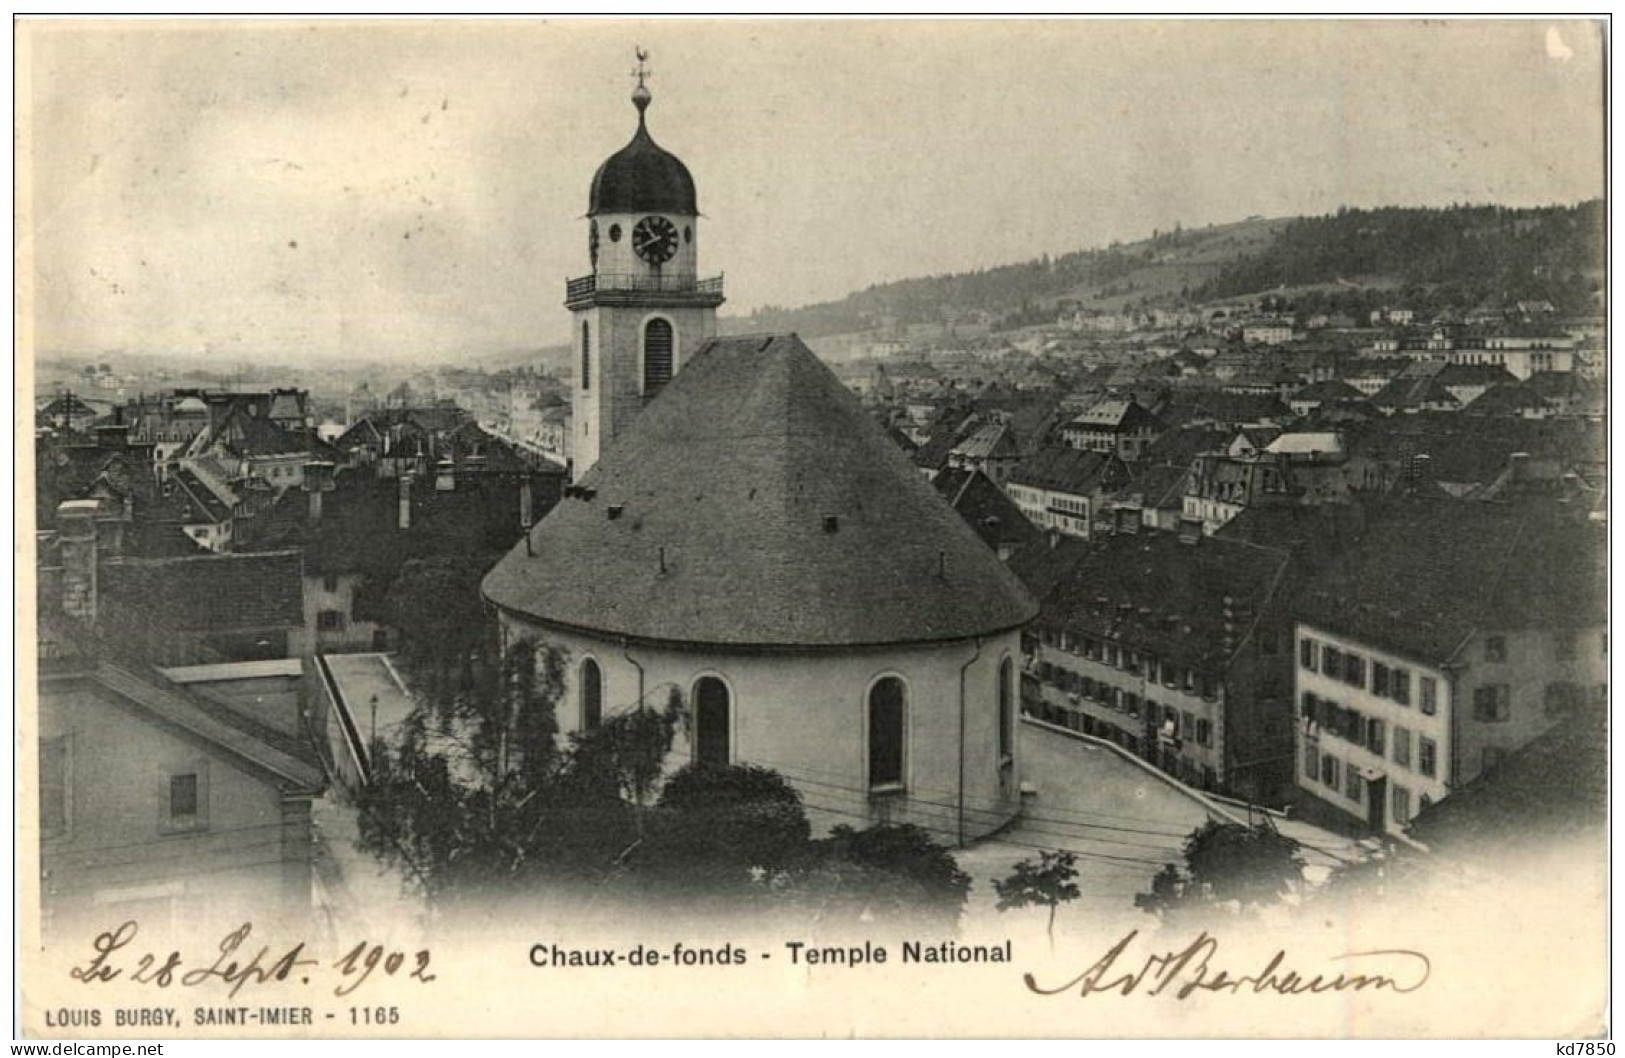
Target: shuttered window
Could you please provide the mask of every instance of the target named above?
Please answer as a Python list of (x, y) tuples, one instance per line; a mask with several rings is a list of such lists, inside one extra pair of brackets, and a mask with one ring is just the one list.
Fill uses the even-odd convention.
[(645, 396), (653, 396), (671, 379), (673, 368), (673, 331), (670, 323), (662, 319), (654, 319), (649, 321), (644, 330), (644, 370), (643, 391)]

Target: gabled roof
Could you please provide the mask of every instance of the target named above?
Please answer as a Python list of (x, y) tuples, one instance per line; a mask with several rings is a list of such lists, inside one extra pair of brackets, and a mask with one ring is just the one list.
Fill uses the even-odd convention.
[(1518, 416), (1527, 410), (1550, 411), (1550, 403), (1533, 390), (1517, 383), (1504, 383), (1489, 388), (1467, 406), (1465, 413), (1480, 417), (1491, 416)]
[(950, 454), (964, 459), (1015, 458), (1019, 455), (1008, 427), (1001, 423), (990, 423), (980, 427), (954, 446)]
[(1435, 665), (1447, 662), (1475, 630), (1578, 627), (1606, 621), (1606, 529), (1564, 512), (1543, 506), (1506, 506), (1445, 500), (1400, 503), (1316, 579), (1303, 598), (1303, 618), (1310, 623)]
[(1607, 711), (1604, 705), (1587, 703), (1474, 780), (1417, 814), (1407, 831), (1434, 852), (1480, 849), (1503, 856), (1511, 845), (1534, 839), (1548, 841), (1587, 832), (1602, 833), (1607, 825), (1609, 772)]
[(127, 559), (105, 563), (100, 571), (98, 611), (127, 620), (138, 620), (181, 632), (228, 633), (232, 631), (298, 627), (304, 623), (301, 556), (297, 551), (257, 554), (209, 554), (163, 559)]
[(1495, 384), (1516, 382), (1516, 378), (1503, 366), (1496, 364), (1479, 364), (1451, 363), (1440, 369), (1435, 377), (1440, 384), (1446, 386), (1490, 386)]
[(1401, 376), (1394, 378), (1370, 399), (1375, 406), (1399, 409), (1421, 407), (1426, 405), (1459, 406), (1460, 400), (1432, 376)]
[(51, 672), (90, 679), (117, 695), (124, 703), (225, 752), (280, 782), (288, 792), (315, 793), (326, 787), (325, 775), (308, 740), (277, 730), (182, 687), (136, 657), (120, 654), (85, 628), (59, 614), (41, 615), (41, 642), (53, 644), (52, 658), (68, 660), (52, 664)]
[(947, 468), (933, 478), (931, 484), (943, 498), (995, 552), (1002, 546), (1021, 546), (1038, 534), (1037, 530), (1005, 492), (981, 471)]
[(1010, 483), (1085, 496), (1097, 490), (1118, 488), (1129, 480), (1130, 473), (1126, 464), (1118, 457), (1106, 453), (1076, 449), (1069, 446), (1053, 446), (1042, 449), (1016, 466), (1010, 477)]
[(1339, 379), (1329, 379), (1312, 383), (1292, 393), (1289, 399), (1295, 402), (1317, 401), (1324, 402), (1339, 400), (1361, 400), (1365, 396), (1353, 386)]
[(702, 347), (560, 504), (485, 578), (484, 596), (507, 611), (547, 624), (645, 640), (794, 649), (952, 640), (1020, 627), (1034, 616), (1037, 604), (868, 416), (859, 402), (795, 335), (714, 339)]

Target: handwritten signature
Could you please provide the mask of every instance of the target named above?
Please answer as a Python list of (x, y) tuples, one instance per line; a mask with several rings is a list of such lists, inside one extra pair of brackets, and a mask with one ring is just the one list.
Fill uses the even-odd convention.
[(1344, 953), (1330, 960), (1357, 963), (1365, 972), (1344, 971), (1309, 975), (1286, 967), (1287, 953), (1279, 949), (1257, 972), (1236, 974), (1213, 965), (1220, 943), (1204, 931), (1184, 949), (1149, 955), (1137, 971), (1124, 972), (1114, 966), (1138, 935), (1136, 930), (1129, 932), (1083, 973), (1064, 983), (1051, 987), (1039, 984), (1032, 972), (1023, 975), (1028, 990), (1041, 995), (1057, 995), (1076, 991), (1080, 999), (1105, 991), (1127, 996), (1145, 989), (1142, 994), (1156, 996), (1167, 992), (1181, 1001), (1198, 992), (1296, 995), (1351, 991), (1390, 991), (1402, 994), (1417, 991), (1431, 975), (1431, 960), (1422, 952), (1404, 949), (1387, 949)]
[(111, 982), (125, 976), (131, 982), (160, 988), (201, 986), (215, 981), (229, 987), (228, 996), (235, 997), (245, 986), (287, 981), (298, 975), (298, 983), (308, 985), (313, 974), (337, 972), (339, 978), (332, 991), (335, 996), (349, 996), (377, 970), (385, 977), (399, 975), (425, 984), (437, 978), (429, 970), (431, 954), (427, 949), (411, 953), (411, 967), (407, 965), (409, 954), (362, 941), (329, 964), (307, 953), (303, 940), (273, 956), (269, 945), (261, 945), (256, 952), (249, 943), (254, 927), (248, 922), (225, 936), (217, 945), (217, 953), (206, 966), (173, 950), (161, 957), (153, 951), (137, 955), (128, 949), (140, 930), (133, 919), (96, 936), (92, 943), (94, 957), (68, 971), (71, 978), (87, 985)]

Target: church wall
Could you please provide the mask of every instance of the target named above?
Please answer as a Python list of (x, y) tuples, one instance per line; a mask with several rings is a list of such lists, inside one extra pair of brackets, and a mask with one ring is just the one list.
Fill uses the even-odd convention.
[[(843, 823), (859, 828), (881, 821), (911, 822), (929, 829), (937, 840), (952, 845), (959, 839), (959, 693), (961, 668), (965, 665), (964, 837), (968, 840), (990, 833), (1013, 817), (1019, 806), (1020, 758), (1001, 770), (999, 759), (997, 678), (1001, 659), (1012, 658), (1012, 680), (1019, 674), (1019, 636), (1011, 632), (976, 641), (882, 648), (859, 648), (835, 654), (780, 655), (630, 646), (623, 649), (619, 641), (540, 629), (505, 614), (505, 634), (511, 639), (527, 635), (562, 649), (567, 656), (566, 690), (557, 712), (563, 734), (579, 729), (581, 718), (579, 671), (585, 657), (596, 659), (603, 674), (603, 710), (605, 717), (635, 707), (640, 691), (651, 708), (665, 705), (672, 687), (679, 687), (692, 718), (694, 681), (708, 675), (720, 677), (731, 690), (731, 761), (769, 766), (787, 776), (801, 792), (816, 834)], [(874, 681), (885, 675), (899, 675), (906, 683), (905, 791), (872, 794), (867, 783), (867, 695)], [(672, 770), (694, 759), (692, 728), (678, 733), (667, 767)]]

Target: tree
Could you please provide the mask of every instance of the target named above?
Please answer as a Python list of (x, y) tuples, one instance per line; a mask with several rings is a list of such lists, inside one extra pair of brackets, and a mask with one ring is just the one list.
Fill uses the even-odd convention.
[(390, 623), (400, 631), (399, 663), (414, 691), (436, 701), (469, 691), (479, 676), (474, 669), (483, 662), (488, 664), (499, 655), (495, 625), (480, 602), (479, 583), (490, 563), (482, 559), (465, 556), (407, 560), (385, 595), (385, 607)]
[(1209, 820), (1189, 835), (1184, 845), (1185, 873), (1168, 863), (1153, 878), (1151, 891), (1137, 895), (1134, 904), (1152, 914), (1165, 914), (1176, 909), (1232, 903), (1242, 911), (1274, 904), (1303, 885), (1303, 861), (1296, 841), (1279, 833), (1268, 821), (1255, 826)]
[(993, 882), (998, 898), (996, 908), (1000, 912), (1032, 906), (1048, 907), (1046, 931), (1053, 949), (1053, 929), (1058, 906), (1080, 897), (1081, 891), (1075, 880), (1077, 876), (1076, 856), (1073, 852), (1042, 850), (1037, 864), (1031, 858), (1018, 862), (1009, 876)]
[(529, 839), (537, 833), (546, 802), (536, 794), (552, 781), (559, 769), (554, 710), (562, 689), (562, 657), (522, 639), (496, 661), (482, 655), (471, 663), (468, 688), (434, 699), (418, 699), (403, 725), (398, 744), (391, 748), (378, 739), (370, 748), (371, 776), (359, 795), (360, 845), (381, 859), (404, 866), (432, 902), (457, 889), (476, 889), (514, 879), (531, 867)]
[(835, 827), (828, 838), (811, 843), (816, 865), (804, 872), (799, 882), (804, 885), (831, 887), (829, 892), (865, 918), (889, 918), (900, 922), (923, 920), (938, 927), (956, 924), (970, 889), (970, 877), (960, 869), (947, 847), (936, 842), (925, 829), (909, 824), (879, 824), (860, 831), (843, 824)]

